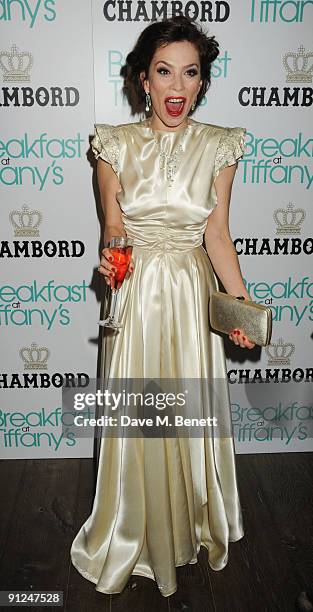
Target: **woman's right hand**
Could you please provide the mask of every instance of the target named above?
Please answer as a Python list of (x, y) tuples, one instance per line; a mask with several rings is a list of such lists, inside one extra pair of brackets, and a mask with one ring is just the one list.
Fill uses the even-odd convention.
[[(107, 284), (114, 288), (114, 276), (117, 269), (114, 265), (113, 261), (114, 261), (113, 255), (111, 254), (110, 249), (107, 247), (102, 250), (102, 255), (100, 261), (100, 265), (97, 270), (103, 275)], [(128, 269), (126, 279), (133, 272), (134, 266), (133, 260), (131, 259)], [(122, 283), (118, 283), (117, 290)]]

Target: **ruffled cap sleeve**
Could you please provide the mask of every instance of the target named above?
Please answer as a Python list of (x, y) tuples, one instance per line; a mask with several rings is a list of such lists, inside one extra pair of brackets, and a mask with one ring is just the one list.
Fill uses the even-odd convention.
[(214, 179), (218, 176), (219, 172), (225, 167), (235, 164), (237, 160), (244, 155), (245, 147), (245, 142), (246, 128), (238, 127), (232, 128), (225, 128), (220, 138), (216, 153), (214, 172)]
[(214, 182), (222, 169), (233, 164), (244, 155), (245, 149), (245, 144), (246, 128), (240, 127), (226, 127), (223, 131), (218, 144), (215, 157), (214, 168), (212, 180), (212, 185), (210, 195), (210, 208), (214, 208), (217, 204), (217, 197)]
[(118, 177), (120, 172), (119, 163), (119, 140), (116, 127), (109, 124), (95, 124), (95, 133), (91, 143), (91, 148), (96, 159), (100, 158), (109, 163), (117, 175)]

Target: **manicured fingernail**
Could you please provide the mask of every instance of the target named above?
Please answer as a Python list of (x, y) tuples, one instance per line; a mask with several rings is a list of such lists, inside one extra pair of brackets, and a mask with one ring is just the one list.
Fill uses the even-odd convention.
[(242, 339), (245, 340), (246, 340), (246, 337), (244, 335)]

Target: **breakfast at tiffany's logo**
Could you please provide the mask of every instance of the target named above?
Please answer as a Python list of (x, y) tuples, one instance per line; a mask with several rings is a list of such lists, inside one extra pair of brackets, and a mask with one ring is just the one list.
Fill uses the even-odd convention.
[(67, 135), (57, 136), (43, 132), (35, 134), (22, 131), (20, 133), (2, 138), (1, 147), (0, 185), (8, 189), (31, 187), (42, 192), (48, 187), (64, 185), (65, 179), (65, 172), (69, 162), (76, 159), (82, 159), (84, 152), (84, 146), (85, 140), (79, 132), (71, 136)]
[[(9, 283), (0, 285), (0, 327), (12, 327), (16, 328), (33, 326), (52, 332), (56, 326), (66, 327), (72, 323), (75, 311), (79, 306), (83, 308), (87, 300), (89, 283), (84, 280), (76, 284), (56, 282), (53, 278), (40, 281), (35, 279), (25, 280), (20, 284)], [(81, 309), (76, 315), (82, 317)]]
[(274, 186), (289, 185), (301, 186), (304, 190), (309, 190), (313, 188), (313, 166), (312, 162), (313, 154), (313, 138), (296, 129), (289, 129), (289, 134), (286, 127), (283, 137), (275, 137), (267, 132), (264, 136), (259, 133), (257, 134), (247, 131), (245, 139), (246, 148), (244, 156), (240, 161), (244, 183), (256, 185), (263, 184)]
[(312, 3), (305, 0), (293, 0), (291, 3), (290, 0), (250, 0), (250, 19), (253, 23), (258, 22), (264, 24), (269, 24), (273, 23), (282, 24), (288, 26), (294, 23), (303, 23), (305, 19), (309, 20), (312, 16)]
[(311, 277), (306, 275), (301, 275), (301, 269), (293, 275), (287, 273), (274, 281), (267, 278), (255, 280), (244, 278), (244, 282), (247, 290), (250, 295), (252, 300), (270, 307), (272, 311), (273, 321), (283, 323), (291, 327), (296, 327), (311, 325), (313, 320), (313, 281)]
[(35, 26), (44, 23), (48, 24), (54, 22), (57, 16), (57, 0), (18, 0), (18, 2), (10, 0), (1, 0), (0, 5), (0, 21), (5, 22), (11, 22), (25, 24), (25, 26), (31, 29)]

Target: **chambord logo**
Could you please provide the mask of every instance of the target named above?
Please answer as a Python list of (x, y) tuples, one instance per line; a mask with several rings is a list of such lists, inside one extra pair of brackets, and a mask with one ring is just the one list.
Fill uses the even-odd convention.
[(3, 72), (3, 82), (30, 82), (30, 69), (33, 65), (33, 55), (28, 51), (20, 51), (18, 47), (14, 44), (11, 48), (11, 52), (5, 51), (0, 52), (0, 65)]
[(307, 237), (303, 239), (300, 236), (302, 229), (302, 225), (306, 216), (306, 211), (302, 208), (296, 207), (294, 203), (289, 202), (286, 208), (281, 207), (274, 210), (273, 219), (276, 225), (275, 233), (278, 237), (271, 238), (269, 237), (251, 237), (245, 238), (241, 237), (233, 240), (238, 254), (253, 255), (300, 255), (298, 254), (312, 255), (313, 251), (313, 237)]
[(49, 388), (54, 387), (60, 389), (63, 387), (84, 387), (88, 385), (90, 381), (89, 374), (82, 372), (58, 372), (48, 373), (48, 360), (50, 356), (50, 350), (45, 346), (39, 346), (36, 342), (32, 342), (30, 346), (25, 346), (19, 349), (19, 355), (23, 362), (25, 371), (21, 374), (16, 372), (10, 373), (0, 372), (0, 389), (25, 388)]
[[(257, 85), (252, 87), (248, 86), (244, 87), (240, 90), (238, 95), (239, 101), (243, 106), (259, 106), (263, 107), (270, 106), (285, 107), (289, 106), (300, 107), (310, 107), (313, 103), (313, 91), (311, 87), (286, 87), (280, 88), (276, 86), (272, 87), (259, 86)], [(283, 65), (286, 71), (286, 82), (299, 84), (302, 83), (312, 83), (313, 61), (313, 52), (305, 52), (305, 47), (301, 44), (296, 52), (288, 51), (283, 56)]]
[[(31, 210), (29, 206), (23, 205), (21, 209), (12, 210), (9, 214), (9, 220), (14, 232), (14, 237), (20, 239), (11, 241), (5, 240), (0, 241), (0, 258), (40, 258), (44, 257), (73, 258), (78, 258), (83, 256), (85, 252), (85, 244), (80, 240), (57, 240), (59, 241), (47, 240), (45, 242), (33, 239), (39, 237), (39, 227), (42, 221), (43, 217), (42, 213), (38, 210)], [(30, 238), (30, 240), (24, 240), (24, 238)]]
[(21, 211), (15, 210), (10, 212), (9, 217), (11, 223), (14, 229), (14, 237), (35, 237), (39, 236), (39, 225), (42, 219), (42, 214), (37, 210), (31, 211), (27, 205), (23, 206)]
[(115, 0), (106, 0), (103, 4), (103, 15), (105, 20), (109, 22), (119, 21), (122, 22), (138, 22), (161, 21), (165, 19), (179, 15), (184, 15), (193, 21), (208, 22), (225, 22), (230, 16), (231, 9), (230, 3), (225, 0), (221, 1), (219, 0), (208, 2), (170, 2), (167, 0), (153, 0), (153, 2), (146, 0), (120, 0), (116, 2)]
[(19, 353), (24, 363), (24, 370), (28, 371), (39, 370), (47, 370), (47, 361), (50, 355), (50, 352), (47, 347), (39, 347), (34, 341), (30, 347), (24, 347), (20, 349)]
[(295, 345), (291, 342), (285, 342), (281, 336), (276, 343), (272, 341), (270, 345), (264, 347), (268, 358), (268, 367), (264, 368), (254, 368), (234, 369), (228, 370), (228, 379), (230, 384), (265, 383), (286, 383), (293, 382), (302, 383), (307, 382), (312, 385), (313, 379), (313, 367), (308, 367), (304, 368), (298, 367), (294, 368), (290, 367), (290, 358), (295, 352)]
[[(80, 101), (80, 91), (75, 87), (67, 87), (52, 86), (48, 88), (44, 86), (40, 86), (36, 89), (25, 86), (20, 87), (16, 86), (12, 87), (5, 86), (1, 88), (0, 107), (32, 107), (35, 105), (42, 107), (50, 106), (55, 107), (70, 107), (77, 106)], [(0, 51), (0, 68), (3, 73), (3, 83), (30, 83), (30, 70), (34, 63), (33, 55), (28, 51), (21, 51), (16, 44), (13, 44), (10, 51)]]
[(287, 73), (286, 82), (295, 83), (312, 83), (313, 61), (313, 53), (311, 52), (305, 53), (305, 49), (303, 45), (300, 45), (297, 53), (291, 52), (288, 53), (283, 56), (283, 63)]
[(290, 342), (285, 342), (281, 336), (276, 343), (270, 342), (272, 343), (264, 348), (268, 357), (268, 365), (274, 366), (281, 365), (290, 365), (290, 359), (291, 355), (295, 352), (295, 345)]
[(299, 235), (301, 231), (301, 226), (303, 222), (306, 215), (305, 209), (300, 208), (296, 209), (293, 203), (289, 203), (286, 209), (280, 208), (275, 210), (273, 216), (277, 226), (276, 230), (276, 234), (283, 235)]

